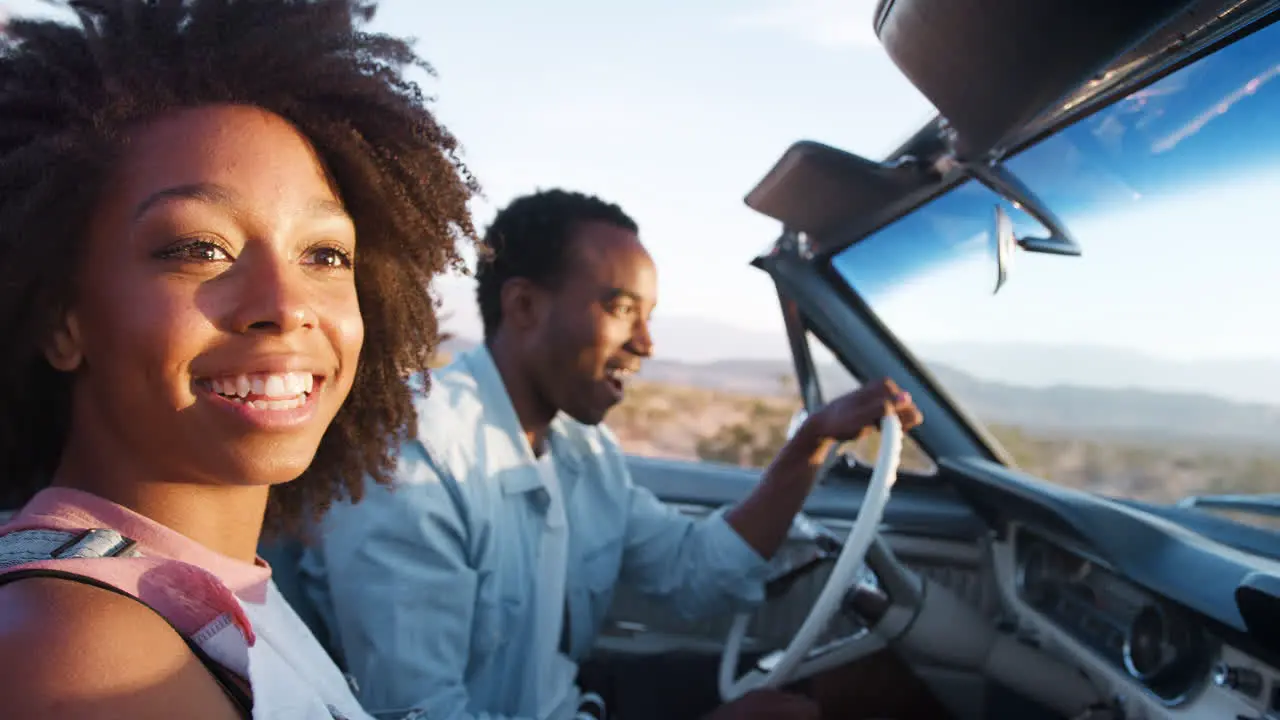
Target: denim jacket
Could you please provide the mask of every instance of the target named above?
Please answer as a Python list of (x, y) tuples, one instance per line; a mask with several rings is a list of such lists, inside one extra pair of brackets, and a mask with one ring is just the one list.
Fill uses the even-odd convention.
[[(479, 347), (433, 375), (429, 394), (417, 393), (418, 435), (401, 446), (394, 488), (367, 483), (362, 501), (335, 505), (321, 521), (321, 541), (306, 551), (301, 564), (303, 584), (369, 710), (419, 708), (430, 718), (460, 720), (535, 717), (521, 686), (532, 651), (536, 553), (548, 497), (500, 375), (487, 349)], [(661, 503), (649, 490), (632, 484), (619, 443), (605, 427), (580, 424), (562, 414), (553, 421), (549, 440), (565, 496), (569, 541), (565, 621), (561, 650), (578, 662), (591, 650), (618, 583), (627, 583), (686, 618), (732, 612), (761, 602), (767, 564), (725, 521), (721, 512), (696, 522)]]

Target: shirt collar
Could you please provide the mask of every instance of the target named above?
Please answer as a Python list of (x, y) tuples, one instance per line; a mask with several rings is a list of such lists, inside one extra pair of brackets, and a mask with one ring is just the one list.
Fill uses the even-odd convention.
[[(510, 442), (513, 449), (527, 465), (530, 472), (499, 472), (499, 480), (505, 493), (514, 494), (529, 492), (542, 488), (542, 480), (534, 465), (535, 457), (523, 432), (503, 379), (487, 347), (482, 344), (476, 348), (461, 355), (459, 359), (475, 380), (483, 408), (483, 417), (487, 424), (501, 432)], [(565, 490), (573, 486), (572, 480), (581, 471), (582, 461), (578, 448), (568, 431), (568, 419), (559, 412), (550, 424), (549, 441), (558, 469), (566, 481)]]

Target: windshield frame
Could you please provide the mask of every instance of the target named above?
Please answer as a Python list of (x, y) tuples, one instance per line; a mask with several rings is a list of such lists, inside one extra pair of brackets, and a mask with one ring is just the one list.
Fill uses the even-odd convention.
[[(895, 331), (891, 329), (880, 315), (879, 304), (873, 305), (874, 298), (869, 299), (863, 295), (868, 291), (864, 281), (855, 282), (855, 275), (850, 275), (850, 265), (846, 263), (843, 273), (839, 266), (838, 259), (844, 257), (853, 262), (853, 256), (846, 255), (862, 241), (878, 237), (880, 233), (899, 221), (910, 217), (936, 201), (958, 191), (972, 180), (974, 184), (982, 186), (1001, 204), (1007, 203), (1007, 199), (1001, 199), (995, 189), (976, 178), (962, 174), (957, 177), (953, 177), (943, 185), (944, 189), (931, 191), (923, 201), (908, 212), (900, 213), (897, 218), (881, 225), (880, 229), (854, 242), (847, 243), (838, 249), (827, 247), (820, 253), (815, 253), (811, 259), (820, 275), (832, 286), (835, 293), (845, 302), (858, 308), (860, 314), (864, 314), (883, 328), (888, 341), (896, 345), (899, 352), (910, 361), (917, 376), (929, 384), (934, 392), (947, 399), (948, 403), (954, 406), (964, 421), (983, 431), (987, 430), (987, 423), (975, 417), (964, 409), (964, 405), (948, 394), (944, 386), (920, 360), (912, 352), (905, 341), (899, 339)], [(1212, 110), (1215, 102), (1223, 106), (1216, 111), (1222, 114), (1229, 105), (1227, 101), (1232, 95), (1222, 96), (1224, 83), (1229, 81), (1237, 84), (1225, 84), (1226, 89), (1233, 89), (1243, 80), (1220, 68), (1236, 66), (1227, 64), (1223, 59), (1216, 65), (1206, 63), (1206, 68), (1213, 67), (1211, 75), (1200, 75), (1198, 71), (1192, 71), (1186, 77), (1190, 79), (1205, 77), (1207, 83), (1201, 97), (1206, 98), (1208, 110)], [(1242, 54), (1234, 57), (1241, 58), (1257, 58), (1260, 62), (1256, 65), (1251, 65), (1252, 59), (1241, 67), (1252, 68), (1245, 73), (1244, 79), (1249, 79), (1250, 95), (1254, 92), (1254, 83), (1265, 83), (1276, 74), (1271, 70), (1276, 57), (1269, 50), (1261, 54), (1259, 47), (1272, 48), (1270, 44), (1261, 41), (1252, 45), (1253, 49), (1241, 49)], [(1078, 208), (1067, 214), (1088, 212), (1093, 207), (1091, 202), (1094, 198), (1089, 194), (1095, 190), (1079, 190), (1085, 186), (1079, 184), (1092, 176), (1091, 172), (1084, 172), (1075, 178), (1066, 179), (1059, 185), (1048, 185), (1051, 194), (1057, 194), (1069, 199), (1064, 203), (1068, 206), (1075, 204)], [(1184, 69), (1193, 64), (1204, 60), (1224, 48), (1268, 28), (1280, 19), (1280, 11), (1274, 11), (1266, 20), (1233, 35), (1230, 42), (1223, 41), (1212, 52), (1208, 51), (1189, 56), (1176, 67), (1170, 69), (1159, 78), (1153, 79), (1153, 83), (1177, 70)], [(1051, 175), (1057, 164), (1043, 165), (1044, 158), (1043, 153), (1039, 160), (1041, 167), (1032, 173), (1037, 161), (1030, 160), (1026, 167), (1029, 180), (1034, 180), (1032, 186), (1046, 187), (1046, 178), (1058, 176)], [(1003, 464), (1009, 467), (1017, 467), (1013, 460), (992, 433), (985, 432), (984, 443), (1005, 457)], [(1148, 499), (1106, 494), (1101, 496), (1114, 500), (1128, 503), (1163, 507), (1160, 498)], [(1195, 101), (1190, 101), (1186, 108), (1182, 108), (1177, 103), (1166, 106), (1170, 118), (1181, 117), (1184, 122), (1189, 116), (1183, 110), (1191, 109), (1199, 113)], [(1159, 165), (1144, 165), (1138, 161), (1133, 178), (1140, 179), (1144, 172), (1149, 175), (1153, 170), (1169, 169)], [(871, 278), (873, 286), (877, 254), (872, 252), (869, 263), (862, 265), (864, 277)], [(1153, 96), (1172, 90), (1176, 96), (1179, 88), (1184, 86), (1190, 88), (1198, 87), (1194, 81), (1188, 86), (1184, 80), (1176, 80), (1166, 89), (1153, 94)], [(1133, 156), (1129, 154), (1121, 154), (1111, 157), (1104, 154), (1099, 156), (1101, 162), (1109, 159), (1120, 167), (1124, 167), (1124, 161)], [(916, 277), (924, 273), (931, 263), (927, 258), (917, 267), (911, 267), (906, 277)], [(1205, 157), (1206, 147), (1193, 144), (1186, 151), (1185, 157), (1194, 158), (1198, 156)], [(1076, 118), (1069, 127), (1078, 125), (1099, 112), (1115, 106), (1115, 103)], [(1235, 156), (1232, 151), (1224, 152), (1224, 160), (1218, 163), (1217, 169), (1220, 173), (1223, 167), (1230, 168)], [(1089, 167), (1088, 153), (1092, 146), (1080, 143), (1079, 149), (1085, 158), (1081, 167)], [(1140, 87), (1134, 87), (1127, 89), (1129, 94), (1122, 96), (1119, 100), (1129, 99), (1152, 83), (1147, 83)], [(882, 287), (889, 287), (901, 282), (891, 269), (888, 274), (890, 279)], [(1251, 125), (1241, 126), (1235, 124), (1237, 131), (1235, 137), (1242, 137), (1239, 133), (1241, 128), (1246, 128), (1251, 133), (1257, 129)], [(946, 212), (941, 212), (935, 217), (949, 223), (951, 215)], [(1251, 113), (1246, 113), (1243, 117), (1256, 119), (1262, 110), (1256, 109)], [(1022, 152), (1007, 159), (1015, 167)], [(931, 452), (936, 462), (942, 463), (947, 457), (937, 455)], [(1064, 135), (1064, 147), (1072, 147), (1072, 140)], [(1247, 154), (1254, 145), (1244, 144), (1241, 152)], [(1123, 114), (1134, 111), (1121, 108), (1119, 117), (1130, 117)], [(1151, 147), (1150, 152), (1155, 153), (1159, 151), (1160, 143)], [(1035, 478), (1039, 481), (1054, 484), (1054, 481), (1047, 478)], [(917, 227), (907, 233), (918, 234), (923, 231)], [(1145, 193), (1146, 189), (1140, 182), (1136, 187)], [(970, 232), (966, 229), (959, 233), (955, 233), (955, 237)], [(1199, 490), (1196, 494), (1212, 494), (1206, 490)], [(1176, 180), (1167, 185), (1171, 188), (1179, 184)], [(1038, 144), (1025, 149), (1024, 152), (1038, 148)], [(1230, 131), (1224, 130), (1217, 130), (1219, 136)], [(1272, 101), (1258, 101), (1275, 103), (1275, 95), (1271, 93)], [(975, 212), (969, 219), (970, 224), (974, 223)], [(1268, 154), (1269, 162), (1274, 163), (1274, 157)], [(1056, 136), (1045, 138), (1046, 142), (1052, 141)], [(1072, 193), (1077, 191), (1079, 195), (1078, 201)], [(1074, 168), (1078, 165), (1074, 162), (1067, 167)], [(1163, 135), (1156, 135), (1156, 139), (1163, 140)], [(871, 289), (872, 296), (876, 296), (876, 289)], [(1212, 177), (1211, 173), (1206, 172), (1204, 177)], [(1057, 150), (1046, 150), (1052, 155)], [(1085, 489), (1085, 491), (1093, 494), (1093, 490)], [(927, 255), (930, 251), (920, 251)], [(1274, 67), (1280, 70), (1280, 64)], [(1168, 132), (1167, 125), (1163, 132)], [(1206, 169), (1213, 166), (1206, 164)], [(1252, 207), (1259, 207), (1256, 202)], [(945, 256), (940, 260), (945, 263)], [(1195, 115), (1197, 121), (1201, 116)], [(1179, 153), (1184, 148), (1179, 147)], [(1183, 162), (1193, 162), (1189, 159)], [(1159, 109), (1159, 105), (1152, 106)]]
[[(980, 181), (950, 154), (945, 119), (938, 117), (928, 123), (883, 161), (885, 165), (918, 164), (924, 172), (942, 171), (936, 182), (908, 194), (886, 206), (872, 216), (857, 218), (841, 230), (812, 239), (813, 250), (810, 259), (825, 274), (832, 266), (833, 259), (844, 251), (971, 180)], [(1071, 111), (1065, 111), (1056, 116), (1054, 122), (1015, 146), (994, 161), (1003, 165), (1057, 135), (1064, 130), (1108, 109), (1133, 94), (1280, 21), (1280, 3), (1274, 3), (1239, 17), (1215, 33), (1210, 34), (1143, 71), (1135, 71), (1127, 82), (1112, 85), (1097, 96), (1080, 101)], [(836, 285), (845, 285), (843, 279), (835, 272)], [(923, 158), (916, 155), (923, 150)]]
[[(929, 421), (911, 430), (911, 438), (941, 468), (944, 458), (972, 457), (1013, 468), (1012, 459), (979, 422), (969, 415), (862, 300), (836, 276), (814, 262), (785, 233), (771, 252), (757, 258), (752, 264), (771, 276), (780, 295), (795, 303), (804, 319), (806, 328), (818, 338), (853, 377), (894, 377), (901, 388), (911, 393)], [(944, 486), (941, 472), (931, 475), (912, 476), (912, 480), (928, 486)], [(853, 470), (865, 477), (865, 468), (860, 466)]]

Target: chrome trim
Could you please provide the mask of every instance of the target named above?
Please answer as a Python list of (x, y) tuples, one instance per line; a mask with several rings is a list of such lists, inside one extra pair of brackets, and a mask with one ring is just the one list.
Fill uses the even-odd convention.
[[(1029, 543), (1030, 547), (1024, 552), (1026, 553), (1022, 558), (1018, 558), (1016, 562), (1014, 578), (1015, 589), (1020, 597), (1025, 600), (1028, 600), (1026, 586), (1027, 565), (1029, 565), (1033, 553), (1044, 556), (1048, 553), (1043, 543)], [(1047, 556), (1043, 558), (1047, 563)]]
[[(910, 537), (923, 540), (931, 540), (956, 544), (976, 545), (981, 538), (956, 534), (938, 533), (925, 526), (886, 522), (880, 525), (879, 532), (886, 535), (895, 536), (895, 543), (900, 538)], [(844, 536), (851, 532), (855, 521), (839, 518), (807, 516), (815, 522), (838, 535)], [(697, 503), (675, 502), (666, 502), (668, 506), (687, 516), (694, 518), (703, 518), (713, 513), (716, 509)], [(806, 538), (791, 535), (789, 539), (802, 540)]]
[(1134, 626), (1144, 613), (1153, 612), (1159, 617), (1161, 630), (1161, 642), (1163, 646), (1163, 638), (1167, 625), (1167, 619), (1163, 610), (1158, 604), (1150, 603), (1139, 610), (1131, 622), (1125, 633), (1125, 639), (1122, 646), (1122, 657), (1125, 669), (1136, 680), (1145, 683), (1167, 665), (1163, 658), (1160, 665), (1150, 672), (1144, 673), (1138, 670), (1134, 663), (1132, 655), (1132, 646), (1134, 634)]
[[(1062, 541), (1056, 533), (1039, 529), (1029, 529), (1021, 523), (1012, 523), (1009, 545), (1012, 557), (1015, 577), (1019, 566), (1017, 559), (1018, 548), (1024, 542), (1033, 542), (1037, 540), (1097, 565), (1138, 589), (1150, 602), (1146, 607), (1154, 607), (1163, 615), (1164, 611), (1155, 601), (1157, 595), (1116, 570), (1108, 563), (1100, 559), (1096, 554), (1082, 550), (1073, 543)], [(1122, 665), (1123, 675), (1136, 684), (1138, 690), (1152, 700), (1167, 708), (1175, 708), (1186, 704), (1199, 695), (1206, 685), (1207, 677), (1196, 678), (1180, 695), (1168, 699), (1151, 688), (1130, 667), (1128, 632), (1122, 647)], [(1032, 615), (1062, 635), (1080, 650), (1114, 668), (1114, 659), (1104, 655), (1055, 619), (1026, 601), (1018, 589), (1015, 581), (1014, 596), (1022, 612)]]

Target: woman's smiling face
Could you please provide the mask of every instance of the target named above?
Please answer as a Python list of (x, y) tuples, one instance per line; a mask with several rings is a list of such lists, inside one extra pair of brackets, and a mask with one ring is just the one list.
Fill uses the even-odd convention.
[(134, 130), (97, 209), (77, 269), (74, 300), (46, 353), (51, 365), (74, 374), (69, 446), (90, 442), (95, 457), (118, 455), (153, 480), (214, 484), (262, 485), (292, 481), (310, 465), (324, 433), (351, 389), (364, 334), (352, 265), (356, 249), (355, 228), (310, 143), (286, 120), (253, 107), (205, 106), (168, 114)]

